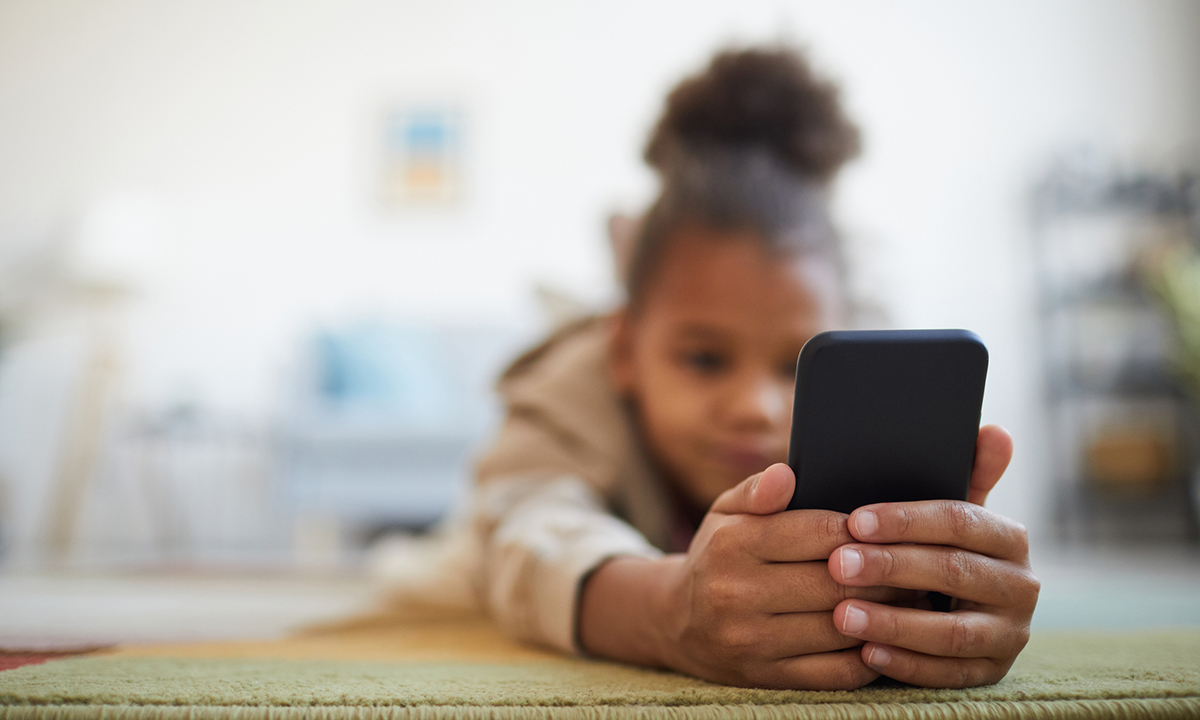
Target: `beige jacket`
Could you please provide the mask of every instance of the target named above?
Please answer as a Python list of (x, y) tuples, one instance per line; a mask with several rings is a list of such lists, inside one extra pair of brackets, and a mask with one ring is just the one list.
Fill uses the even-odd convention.
[(511, 635), (529, 641), (577, 653), (576, 617), (581, 581), (604, 561), (618, 555), (657, 557), (669, 544), (673, 514), (665, 485), (643, 453), (630, 411), (615, 390), (608, 366), (609, 323), (603, 318), (588, 318), (568, 325), (517, 360), (502, 377), (497, 387), (507, 404), (507, 415), (495, 442), (478, 463), (476, 500), (471, 526), (480, 550), (477, 589), (492, 614)]

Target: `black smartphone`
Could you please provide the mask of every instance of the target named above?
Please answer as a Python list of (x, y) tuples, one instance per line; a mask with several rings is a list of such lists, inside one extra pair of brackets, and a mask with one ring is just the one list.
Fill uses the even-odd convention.
[(796, 487), (788, 509), (826, 509), (846, 513), (871, 503), (936, 499), (967, 499), (973, 465), (988, 363), (988, 351), (978, 336), (966, 330), (827, 331), (811, 338), (799, 353), (788, 463), (796, 475)]

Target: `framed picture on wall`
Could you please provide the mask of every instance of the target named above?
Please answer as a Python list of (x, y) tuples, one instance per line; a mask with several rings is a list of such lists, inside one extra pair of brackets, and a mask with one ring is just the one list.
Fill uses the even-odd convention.
[(456, 105), (443, 103), (410, 104), (398, 103), (387, 107), (383, 113), (381, 195), (384, 207), (397, 208), (420, 206), (455, 206), (462, 202), (464, 169), (463, 142), (464, 127), (463, 113)]

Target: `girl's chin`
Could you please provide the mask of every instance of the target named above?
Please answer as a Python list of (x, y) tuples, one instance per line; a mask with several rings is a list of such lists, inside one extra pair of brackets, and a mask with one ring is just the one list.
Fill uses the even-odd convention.
[(707, 508), (724, 492), (735, 487), (752, 476), (764, 470), (776, 461), (772, 460), (759, 460), (743, 463), (729, 463), (722, 460), (706, 462), (704, 467), (697, 467), (690, 475), (694, 480), (684, 482), (687, 486), (683, 491), (693, 502)]
[(722, 466), (710, 470), (703, 485), (704, 496), (712, 495), (708, 505), (724, 492), (733, 488), (757, 473), (761, 472), (761, 468), (747, 472)]
[(706, 509), (710, 507), (721, 494), (737, 485), (746, 478), (740, 478), (735, 480), (726, 472), (713, 472), (710, 468), (709, 472), (697, 473), (697, 479), (688, 484), (689, 486), (681, 489), (690, 502), (699, 507)]

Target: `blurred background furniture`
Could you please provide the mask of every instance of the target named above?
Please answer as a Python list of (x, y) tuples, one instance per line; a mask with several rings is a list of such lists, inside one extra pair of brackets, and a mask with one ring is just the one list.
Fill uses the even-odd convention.
[(519, 348), (518, 334), (500, 328), (365, 321), (317, 332), (306, 342), (288, 402), (278, 423), (276, 453), (280, 496), (295, 524), (297, 550), (313, 558), (332, 556), (334, 547), (360, 547), (386, 531), (422, 532), (445, 516), (470, 482), (472, 454), (479, 450), (499, 411), (491, 388), (500, 371)]
[(1188, 355), (1185, 338), (1200, 331), (1191, 325), (1199, 320), (1178, 311), (1185, 293), (1164, 291), (1164, 281), (1185, 253), (1196, 253), (1200, 186), (1196, 174), (1122, 173), (1105, 163), (1095, 152), (1081, 151), (1064, 157), (1036, 187), (1033, 202), (1038, 314), (1042, 338), (1044, 394), (1054, 525), (1062, 542), (1197, 542), (1200, 538), (1198, 519), (1197, 465), (1200, 460), (1197, 397), (1187, 383), (1200, 365), (1200, 356)]

